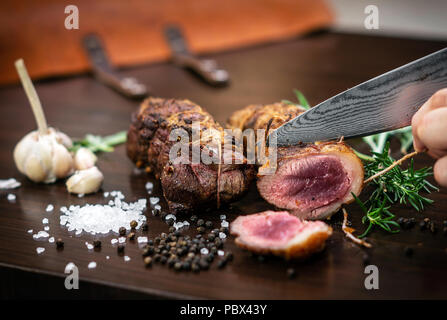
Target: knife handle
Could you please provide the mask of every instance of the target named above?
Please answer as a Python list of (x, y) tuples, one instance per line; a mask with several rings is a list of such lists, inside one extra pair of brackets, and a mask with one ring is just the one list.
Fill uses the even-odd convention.
[(189, 50), (185, 39), (179, 27), (173, 25), (169, 25), (164, 30), (166, 39), (170, 47), (172, 54), (172, 61), (177, 65), (192, 71), (207, 83), (214, 86), (224, 86), (228, 84), (229, 80), (228, 72), (222, 69), (218, 68), (216, 61), (209, 59), (200, 59), (194, 56)]
[(136, 99), (140, 99), (148, 95), (148, 90), (146, 86), (133, 77), (124, 77), (118, 74), (110, 64), (103, 46), (99, 37), (95, 34), (88, 34), (82, 39), (82, 43), (91, 64), (95, 76), (98, 80), (122, 94), (128, 97)]

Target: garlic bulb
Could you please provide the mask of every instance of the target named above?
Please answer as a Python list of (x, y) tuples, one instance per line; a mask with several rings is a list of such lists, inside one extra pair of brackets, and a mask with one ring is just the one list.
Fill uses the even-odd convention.
[(42, 135), (37, 131), (31, 132), (24, 137), (20, 141), (16, 146), (13, 154), (16, 166), (20, 172), (24, 174), (30, 179), (35, 182), (51, 183), (60, 178), (64, 178), (73, 172), (73, 159), (66, 145), (72, 142), (66, 135), (52, 128), (48, 128), (48, 134)]
[(67, 189), (70, 193), (81, 194), (86, 194), (93, 193), (98, 191), (101, 185), (104, 178), (103, 175), (96, 166), (90, 167), (92, 168), (77, 171), (67, 180), (66, 185)]
[(97, 158), (95, 154), (89, 149), (85, 148), (82, 147), (77, 150), (74, 156), (74, 166), (76, 170), (82, 170), (90, 168), (94, 166), (97, 160)]

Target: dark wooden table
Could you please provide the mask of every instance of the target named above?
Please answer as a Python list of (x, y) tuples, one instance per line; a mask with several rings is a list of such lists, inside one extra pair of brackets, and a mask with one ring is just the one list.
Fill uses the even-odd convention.
[[(19, 85), (0, 88), (0, 178), (15, 177), (22, 182), (22, 187), (11, 192), (17, 195), (16, 203), (7, 202), (7, 191), (0, 191), (0, 264), (2, 297), (57, 298), (97, 297), (102, 298), (118, 297), (268, 299), (419, 298), (447, 298), (447, 237), (442, 234), (442, 221), (447, 219), (447, 190), (432, 194), (435, 203), (421, 214), (405, 206), (392, 208), (398, 216), (415, 217), (418, 222), (427, 216), (437, 223), (439, 231), (435, 234), (415, 228), (392, 235), (378, 230), (372, 233), (370, 239), (374, 246), (369, 252), (371, 263), (378, 267), (380, 276), (380, 290), (365, 290), (363, 258), (364, 250), (345, 239), (340, 229), (341, 214), (337, 214), (330, 222), (335, 231), (324, 252), (305, 262), (287, 262), (272, 258), (262, 262), (236, 247), (231, 236), (225, 246), (234, 253), (235, 259), (226, 269), (218, 270), (214, 264), (211, 270), (199, 274), (179, 273), (160, 265), (145, 270), (137, 245), (128, 245), (125, 252), (132, 260), (125, 263), (110, 243), (111, 235), (104, 237), (102, 250), (89, 252), (83, 242), (93, 240), (91, 235), (72, 236), (59, 223), (59, 209), (62, 205), (103, 202), (102, 193), (80, 199), (67, 193), (63, 181), (50, 185), (37, 185), (30, 182), (17, 172), (12, 159), (12, 148), (24, 134), (36, 127), (23, 90)], [(198, 81), (190, 74), (167, 63), (136, 67), (122, 72), (136, 77), (153, 88), (154, 94), (164, 97), (188, 98), (204, 107), (223, 123), (234, 110), (253, 103), (268, 103), (285, 99), (294, 100), (292, 89), (297, 88), (304, 92), (312, 105), (365, 80), (444, 47), (447, 43), (364, 36), (320, 33), (297, 40), (213, 55), (231, 74), (231, 86), (224, 88), (214, 89)], [(91, 133), (104, 135), (128, 128), (131, 113), (139, 103), (127, 100), (86, 75), (39, 82), (36, 86), (47, 115), (48, 122), (75, 138)], [(133, 165), (126, 157), (124, 147), (120, 146), (112, 153), (99, 155), (99, 166), (105, 175), (103, 190), (121, 190), (129, 201), (146, 196), (144, 185), (148, 181), (154, 181), (154, 177), (134, 174)], [(218, 215), (225, 212), (232, 221), (238, 213), (247, 214), (270, 208), (259, 196), (254, 186), (247, 195), (234, 205), (234, 213), (227, 210), (201, 214), (207, 219), (218, 221)], [(41, 230), (44, 216), (50, 220), (50, 235), (65, 239), (65, 249), (58, 252), (53, 244), (33, 240), (27, 229)], [(79, 290), (65, 290), (64, 285), (64, 268), (68, 262), (73, 262), (79, 267), (81, 282)], [(169, 229), (159, 218), (148, 215), (150, 225), (149, 238)], [(354, 227), (361, 230), (361, 213), (356, 205), (349, 205), (349, 210)], [(416, 167), (431, 165), (432, 160), (424, 155), (416, 157)], [(296, 279), (288, 280), (285, 270), (294, 265), (298, 274)], [(414, 255), (408, 258), (403, 252), (406, 246), (414, 248)], [(44, 211), (48, 203), (54, 204), (56, 210), (50, 214)], [(90, 270), (86, 267), (90, 261), (97, 261), (97, 269)], [(39, 245), (47, 248), (43, 254), (37, 256), (36, 249)], [(155, 194), (161, 194), (157, 183)]]

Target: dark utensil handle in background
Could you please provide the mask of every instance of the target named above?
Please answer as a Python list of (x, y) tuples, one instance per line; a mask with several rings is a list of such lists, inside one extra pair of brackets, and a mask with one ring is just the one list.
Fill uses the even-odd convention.
[(207, 83), (214, 86), (226, 86), (229, 82), (229, 76), (227, 71), (219, 68), (215, 60), (207, 59), (200, 59), (196, 57), (190, 52), (185, 39), (179, 27), (173, 25), (169, 25), (164, 29), (166, 39), (172, 51), (172, 59), (175, 64), (181, 67), (191, 70)]
[(125, 96), (136, 99), (142, 98), (148, 95), (148, 91), (147, 87), (136, 79), (132, 77), (123, 77), (116, 73), (116, 72), (110, 64), (103, 46), (99, 37), (94, 34), (88, 34), (83, 38), (82, 43), (91, 64), (93, 72), (97, 79)]

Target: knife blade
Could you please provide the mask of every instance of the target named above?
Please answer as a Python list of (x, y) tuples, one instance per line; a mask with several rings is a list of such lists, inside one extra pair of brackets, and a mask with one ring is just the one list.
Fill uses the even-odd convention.
[(378, 76), (332, 97), (319, 104), (281, 126), (271, 134), (276, 135), (277, 146), (288, 146), (303, 143), (338, 139), (342, 137), (347, 138), (360, 137), (404, 127), (410, 124), (412, 116), (427, 99), (438, 90), (447, 87), (447, 48), (443, 49)]

